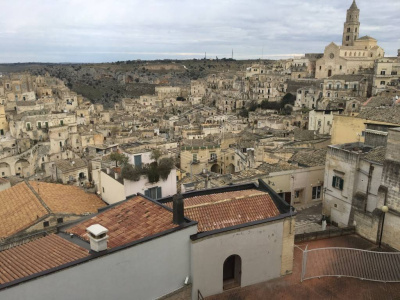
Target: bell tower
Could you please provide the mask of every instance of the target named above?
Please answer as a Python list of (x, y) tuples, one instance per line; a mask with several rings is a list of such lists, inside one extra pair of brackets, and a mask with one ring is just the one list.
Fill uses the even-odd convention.
[(346, 21), (344, 24), (343, 36), (342, 43), (343, 46), (352, 46), (354, 45), (354, 41), (359, 37), (359, 26), (360, 28), (359, 15), (360, 11), (357, 6), (355, 0), (353, 0), (353, 2), (351, 6), (347, 11)]

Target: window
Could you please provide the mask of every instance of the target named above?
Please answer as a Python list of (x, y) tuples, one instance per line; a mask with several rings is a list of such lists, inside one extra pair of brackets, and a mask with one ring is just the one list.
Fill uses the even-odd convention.
[(347, 28), (347, 32), (350, 32), (350, 28)]
[(387, 71), (383, 70), (380, 72), (380, 75), (385, 75), (385, 72)]
[(162, 191), (161, 187), (154, 187), (147, 190), (145, 190), (145, 196), (146, 196), (155, 200), (162, 198)]
[(193, 162), (197, 162), (197, 155), (195, 152), (193, 155)]
[(295, 191), (295, 197), (297, 200), (300, 196), (300, 191)]
[(349, 41), (349, 36), (346, 36), (346, 41)]
[(28, 123), (26, 125), (27, 130), (30, 130), (31, 129), (31, 125), (32, 124)]
[(48, 122), (45, 122), (45, 127), (48, 128)]
[(41, 129), (41, 122), (38, 122), (37, 126), (38, 125), (37, 127), (40, 129)]
[(387, 83), (385, 81), (381, 81), (380, 84), (381, 85), (385, 85)]
[(217, 154), (215, 153), (211, 153), (210, 156), (210, 160), (216, 160), (217, 158)]
[(332, 185), (332, 187), (337, 188), (335, 189), (343, 190), (344, 181), (341, 177), (335, 176), (333, 176)]
[(63, 218), (61, 217), (62, 218), (57, 218), (57, 224), (62, 224), (63, 222)]
[(320, 128), (321, 124), (321, 120), (318, 120), (318, 125)]
[(43, 223), (43, 227), (49, 227), (49, 221), (44, 221)]
[(342, 65), (340, 65), (340, 70), (342, 70)]
[(63, 126), (64, 124), (63, 120), (60, 120), (60, 125)]
[(103, 193), (105, 192), (104, 186), (102, 189)]
[(315, 186), (314, 188), (313, 186), (312, 194), (312, 198), (313, 200), (320, 199), (321, 197), (321, 186)]
[(142, 165), (142, 156), (140, 155), (135, 155), (134, 158), (134, 165), (138, 167), (141, 167)]

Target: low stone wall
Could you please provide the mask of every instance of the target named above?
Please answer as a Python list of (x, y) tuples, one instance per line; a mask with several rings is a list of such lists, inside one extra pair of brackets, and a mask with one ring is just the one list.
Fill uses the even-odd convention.
[(295, 235), (295, 242), (299, 242), (315, 240), (324, 239), (339, 236), (346, 235), (350, 235), (355, 233), (355, 227), (339, 228), (330, 226), (325, 230), (317, 231), (308, 233), (298, 234)]
[(164, 296), (160, 298), (157, 299), (159, 300), (190, 300), (191, 298), (192, 286), (193, 285), (189, 284), (176, 291)]

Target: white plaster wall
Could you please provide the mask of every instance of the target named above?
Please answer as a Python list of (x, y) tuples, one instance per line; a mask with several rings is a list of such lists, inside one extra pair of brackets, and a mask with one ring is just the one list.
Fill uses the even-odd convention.
[(0, 299), (15, 300), (27, 299), (34, 300), (66, 300), (77, 299), (82, 300), (107, 299), (130, 300), (135, 299), (142, 300), (159, 298), (183, 287), (186, 276), (190, 275), (190, 241), (189, 236), (196, 233), (198, 226), (193, 226), (132, 247), (70, 268), (35, 279), (0, 292)]
[(223, 266), (225, 259), (234, 254), (241, 256), (242, 264), (241, 285), (242, 287), (272, 279), (280, 276), (281, 266), (282, 241), (283, 233), (283, 221), (272, 223), (268, 223), (219, 234), (204, 238), (196, 241), (192, 241), (192, 277), (193, 281), (192, 290), (192, 299), (197, 299), (197, 292), (199, 289), (203, 296), (205, 297), (223, 292)]
[(100, 172), (99, 185), (99, 189), (102, 200), (103, 200), (109, 204), (113, 204), (122, 201), (126, 199), (124, 185), (119, 182), (109, 175), (101, 171)]
[(124, 180), (124, 184), (125, 194), (126, 197), (139, 193), (144, 194), (144, 191), (150, 188), (157, 187), (161, 187), (162, 191), (162, 197), (172, 196), (177, 193), (176, 170), (177, 169), (172, 169), (168, 177), (165, 181), (160, 178), (159, 182), (153, 183), (149, 183), (146, 176), (141, 176), (141, 180), (137, 181)]
[(151, 156), (151, 152), (144, 152), (142, 153), (131, 154), (129, 153), (123, 153), (126, 154), (129, 158), (129, 163), (133, 165), (134, 165), (134, 156), (141, 155), (142, 157), (142, 164), (148, 164), (152, 162), (153, 160), (149, 157)]

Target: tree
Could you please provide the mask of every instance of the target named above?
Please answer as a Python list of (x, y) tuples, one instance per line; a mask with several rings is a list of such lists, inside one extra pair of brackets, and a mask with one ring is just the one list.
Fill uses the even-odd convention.
[(284, 108), (287, 104), (294, 105), (295, 103), (296, 98), (293, 94), (289, 93), (288, 93), (282, 98), (281, 103), (281, 107)]
[(249, 104), (248, 111), (253, 112), (258, 108), (257, 102), (255, 101), (253, 101)]
[(150, 156), (151, 159), (157, 162), (162, 155), (162, 153), (160, 149), (153, 149)]
[(248, 110), (243, 107), (240, 111), (239, 113), (239, 117), (240, 116), (244, 118), (248, 118), (249, 114)]
[(116, 163), (116, 167), (118, 166), (118, 162), (121, 166), (123, 166), (127, 164), (129, 159), (128, 158), (127, 156), (121, 153), (116, 152), (112, 152), (110, 155), (110, 160), (115, 161)]
[(160, 176), (163, 180), (166, 180), (168, 177), (171, 171), (174, 167), (174, 159), (169, 157), (168, 157), (160, 159), (158, 165), (158, 172)]
[(131, 164), (127, 163), (127, 164), (123, 166), (121, 170), (121, 174), (122, 178), (133, 181), (138, 181), (140, 180), (140, 176), (143, 175), (143, 171), (141, 168), (137, 167), (135, 167)]

